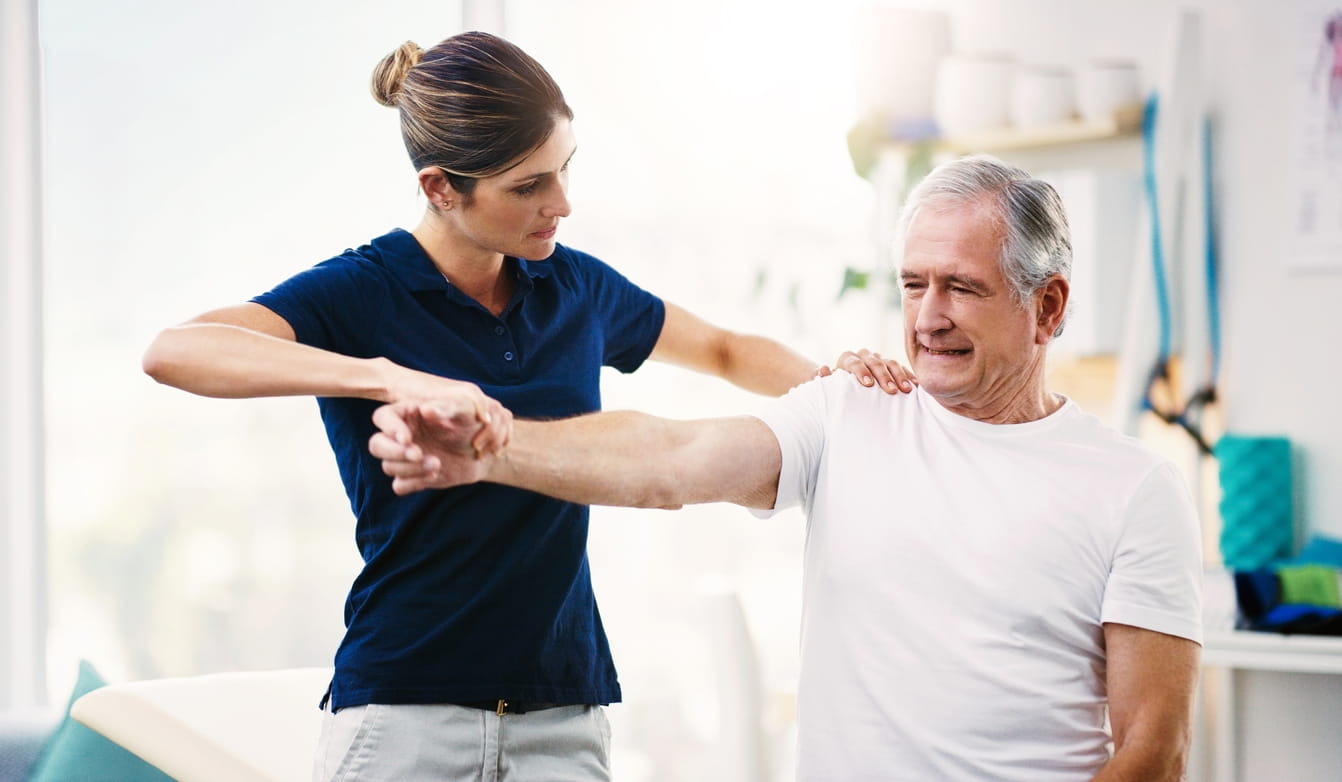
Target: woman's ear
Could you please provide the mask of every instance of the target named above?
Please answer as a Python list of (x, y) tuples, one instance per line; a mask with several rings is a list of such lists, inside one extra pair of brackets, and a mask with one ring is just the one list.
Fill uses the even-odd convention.
[(1036, 343), (1042, 345), (1046, 344), (1059, 334), (1066, 312), (1070, 289), (1068, 281), (1062, 277), (1056, 275), (1047, 280), (1037, 295), (1037, 304), (1038, 320), (1036, 332)]
[(426, 197), (430, 205), (435, 208), (450, 209), (459, 200), (458, 195), (451, 185), (443, 169), (436, 166), (431, 166), (421, 169), (418, 173), (419, 187)]

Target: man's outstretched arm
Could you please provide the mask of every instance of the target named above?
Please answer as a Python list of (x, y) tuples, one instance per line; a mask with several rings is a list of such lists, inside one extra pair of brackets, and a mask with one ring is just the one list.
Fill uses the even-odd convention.
[(570, 501), (588, 504), (667, 508), (705, 502), (730, 502), (752, 508), (773, 508), (782, 460), (779, 445), (771, 430), (760, 419), (745, 417), (676, 421), (630, 411), (599, 413), (550, 422), (516, 421), (508, 447), (496, 455), (477, 455), (469, 443), (478, 424), (465, 418), (443, 416), (432, 403), (403, 402), (379, 407), (372, 419), (381, 431), (370, 440), (370, 451), (381, 460), (397, 494), (485, 481), (523, 488)]

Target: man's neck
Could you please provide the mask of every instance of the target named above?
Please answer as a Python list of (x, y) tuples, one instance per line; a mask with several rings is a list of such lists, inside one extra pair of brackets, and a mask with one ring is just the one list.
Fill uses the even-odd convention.
[(1058, 394), (1049, 391), (1041, 386), (1036, 389), (1024, 390), (1016, 395), (984, 405), (958, 404), (953, 401), (935, 400), (951, 413), (986, 423), (1001, 425), (1026, 423), (1042, 419), (1052, 414), (1062, 407), (1066, 399)]

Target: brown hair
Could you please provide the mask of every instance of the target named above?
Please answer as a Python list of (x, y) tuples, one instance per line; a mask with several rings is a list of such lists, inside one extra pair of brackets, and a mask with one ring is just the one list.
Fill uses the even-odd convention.
[(408, 41), (382, 59), (373, 72), (370, 89), (378, 103), (399, 109), (403, 140), (416, 171), (435, 165), (444, 171), (454, 189), (469, 197), (476, 179), (504, 172), (523, 156), (541, 146), (551, 134), (557, 117), (574, 118), (556, 82), (537, 61), (509, 41), (484, 32), (468, 32), (450, 37), (427, 51)]

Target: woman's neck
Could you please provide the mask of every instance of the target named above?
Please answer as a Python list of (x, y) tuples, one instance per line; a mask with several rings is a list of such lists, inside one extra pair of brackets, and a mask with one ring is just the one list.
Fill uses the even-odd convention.
[(485, 250), (459, 238), (432, 214), (427, 214), (412, 234), (438, 270), (450, 283), (494, 314), (499, 315), (510, 300), (514, 289), (514, 284), (510, 274), (505, 273), (504, 255), (498, 252)]

